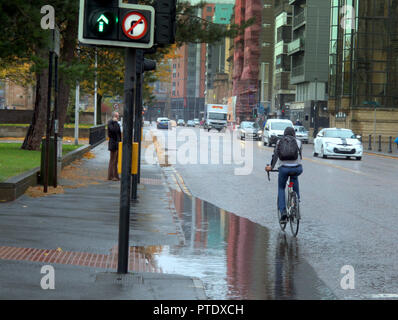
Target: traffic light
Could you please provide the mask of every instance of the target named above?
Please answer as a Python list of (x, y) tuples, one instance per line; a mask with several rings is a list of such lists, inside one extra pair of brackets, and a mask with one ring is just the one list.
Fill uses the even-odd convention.
[(155, 21), (155, 43), (160, 44), (171, 44), (175, 43), (176, 25), (176, 0), (154, 0), (154, 6), (156, 14)]
[(145, 57), (144, 62), (144, 66), (143, 71), (146, 72), (144, 71), (149, 71), (156, 70), (156, 61), (150, 59), (146, 59)]
[(153, 7), (149, 6), (123, 3), (119, 0), (80, 0), (79, 31), (79, 41), (84, 44), (98, 45), (103, 46), (113, 46), (139, 48), (152, 48), (154, 41), (155, 12)]
[(156, 61), (144, 58), (144, 50), (137, 50), (136, 53), (136, 72), (138, 73), (142, 73), (146, 71), (149, 71), (156, 70)]
[(257, 112), (257, 108), (254, 108), (253, 111), (253, 118), (257, 118), (258, 113)]
[(118, 36), (118, 8), (119, 0), (86, 0), (84, 4), (85, 5), (84, 10), (84, 30), (83, 32), (84, 38), (93, 39), (99, 39), (116, 40)]

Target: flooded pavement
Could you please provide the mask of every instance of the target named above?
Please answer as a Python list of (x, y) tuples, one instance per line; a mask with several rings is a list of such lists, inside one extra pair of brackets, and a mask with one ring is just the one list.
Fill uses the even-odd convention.
[(299, 240), (281, 232), (271, 232), (266, 228), (249, 220), (225, 211), (211, 204), (189, 196), (180, 191), (172, 190), (172, 194), (178, 216), (182, 224), (182, 228), (185, 238), (185, 246), (166, 246), (158, 247), (146, 256), (164, 273), (171, 273), (197, 277), (204, 282), (206, 294), (209, 299), (310, 299), (337, 299), (334, 295), (318, 277), (312, 268), (300, 255)]

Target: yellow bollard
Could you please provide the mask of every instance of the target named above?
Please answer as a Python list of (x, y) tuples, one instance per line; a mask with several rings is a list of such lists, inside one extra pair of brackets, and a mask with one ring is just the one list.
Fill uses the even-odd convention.
[[(138, 174), (138, 167), (139, 143), (135, 142), (132, 145), (132, 161), (131, 174)], [(118, 159), (118, 173), (121, 174), (122, 168), (122, 142), (119, 142)]]
[(132, 171), (131, 173), (136, 175), (137, 173), (138, 175), (138, 164), (139, 148), (139, 144), (138, 142), (134, 142), (133, 144), (132, 153)]

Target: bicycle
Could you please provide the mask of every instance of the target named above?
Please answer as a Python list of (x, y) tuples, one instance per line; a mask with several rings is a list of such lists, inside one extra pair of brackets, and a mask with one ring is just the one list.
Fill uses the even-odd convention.
[[(278, 219), (281, 230), (285, 231), (286, 226), (288, 221), (289, 221), (291, 229), (292, 234), (295, 238), (298, 233), (300, 220), (301, 218), (298, 198), (297, 193), (293, 189), (294, 184), (291, 180), (291, 177), (296, 175), (289, 175), (289, 182), (287, 190), (287, 202), (286, 207), (287, 215), (287, 219), (285, 222), (281, 222), (281, 214), (278, 207), (279, 196), (277, 200), (277, 205)], [(279, 170), (273, 170), (267, 171), (268, 177), (269, 182), (270, 180), (270, 172), (279, 172)]]

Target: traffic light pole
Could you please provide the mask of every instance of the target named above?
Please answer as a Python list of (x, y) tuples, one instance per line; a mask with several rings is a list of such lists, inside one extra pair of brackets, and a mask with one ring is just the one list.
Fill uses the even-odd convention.
[(130, 48), (125, 48), (125, 68), (124, 99), (123, 124), (123, 142), (122, 165), (122, 170), (120, 196), (120, 207), (119, 230), (118, 255), (118, 265), (117, 272), (124, 274), (128, 272), (129, 240), (130, 197), (131, 185), (132, 146), (133, 120), (133, 113), (135, 101), (135, 91), (136, 63), (136, 49)]
[(52, 85), (53, 77), (52, 79), (53, 67), (53, 60), (54, 52), (50, 50), (49, 54), (49, 58), (48, 79), (48, 85), (47, 102), (46, 125), (46, 131), (45, 148), (44, 171), (44, 180), (43, 178), (44, 186), (44, 193), (48, 193), (49, 173), (49, 164), (50, 158), (49, 154), (51, 127), (51, 103), (52, 89)]
[[(136, 70), (136, 90), (134, 116), (134, 142), (139, 143), (140, 133), (140, 121), (141, 117), (140, 117), (142, 91), (141, 80), (142, 82), (142, 75), (141, 70)], [(138, 200), (137, 199), (138, 181), (138, 173), (132, 175), (132, 188), (131, 199), (134, 201)], [(139, 156), (138, 159), (138, 165), (140, 161), (140, 160)]]

